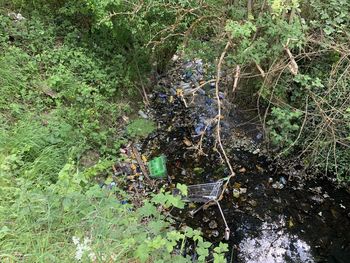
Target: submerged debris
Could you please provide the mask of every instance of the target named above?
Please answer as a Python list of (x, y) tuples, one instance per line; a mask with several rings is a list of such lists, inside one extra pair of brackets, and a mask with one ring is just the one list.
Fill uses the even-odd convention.
[(212, 219), (209, 223), (209, 228), (214, 229), (216, 229), (218, 226), (217, 222), (213, 220)]
[(139, 116), (145, 119), (148, 119), (149, 118), (148, 115), (141, 110), (138, 111)]

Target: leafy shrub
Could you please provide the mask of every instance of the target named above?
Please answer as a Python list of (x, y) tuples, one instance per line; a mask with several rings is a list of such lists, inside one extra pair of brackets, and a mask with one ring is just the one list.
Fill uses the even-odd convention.
[(300, 117), (302, 116), (302, 112), (297, 110), (285, 109), (278, 108), (274, 106), (271, 111), (271, 119), (267, 123), (271, 129), (270, 133), (271, 137), (273, 143), (282, 147), (290, 146), (293, 142), (296, 133), (300, 128), (299, 122), (300, 124)]

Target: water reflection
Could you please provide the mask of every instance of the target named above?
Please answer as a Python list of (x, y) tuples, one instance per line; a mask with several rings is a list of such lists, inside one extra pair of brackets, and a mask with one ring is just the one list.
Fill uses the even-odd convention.
[[(287, 262), (302, 263), (314, 263), (315, 261), (311, 253), (311, 247), (306, 242), (302, 240), (296, 235), (291, 234), (286, 231), (287, 226), (284, 217), (280, 217), (278, 221), (270, 223), (265, 222), (256, 230), (256, 234), (253, 236), (247, 234), (239, 244), (239, 261), (247, 263), (283, 263)], [(242, 229), (238, 229), (238, 231), (245, 231)]]

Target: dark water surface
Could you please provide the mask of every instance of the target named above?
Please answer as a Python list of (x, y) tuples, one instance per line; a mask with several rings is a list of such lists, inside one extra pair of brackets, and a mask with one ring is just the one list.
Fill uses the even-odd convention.
[[(336, 189), (328, 180), (297, 180), (300, 167), (295, 167), (295, 176), (291, 178), (282, 172), (283, 170), (262, 154), (258, 154), (261, 137), (259, 130), (250, 129), (249, 136), (241, 136), (243, 127), (234, 120), (243, 119), (234, 112), (229, 119), (223, 121), (222, 130), (225, 146), (232, 164), (237, 174), (231, 181), (223, 199), (220, 203), (231, 232), (229, 241), (224, 241), (224, 224), (216, 205), (200, 211), (192, 217), (188, 213), (200, 204), (191, 204), (184, 211), (174, 211), (175, 215), (181, 218), (184, 224), (201, 229), (206, 237), (213, 242), (228, 242), (232, 255), (229, 259), (235, 262), (350, 262), (350, 194), (343, 189)], [(171, 94), (159, 93), (154, 94), (153, 111), (154, 117), (160, 128), (144, 142), (143, 151), (152, 153), (153, 156), (163, 154), (167, 155), (169, 179), (174, 183), (180, 182), (188, 185), (214, 182), (228, 175), (226, 166), (214, 150), (215, 142), (213, 134), (215, 127), (208, 127), (202, 141), (203, 148), (205, 155), (198, 154), (198, 143), (201, 138), (198, 131), (203, 130), (209, 119), (216, 115), (216, 104), (203, 98), (193, 106), (185, 107), (183, 101), (175, 96), (170, 98)]]

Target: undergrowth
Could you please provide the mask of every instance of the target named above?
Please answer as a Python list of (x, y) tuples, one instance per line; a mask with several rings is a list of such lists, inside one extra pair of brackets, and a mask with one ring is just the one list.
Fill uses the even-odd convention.
[[(111, 43), (108, 35), (101, 30), (92, 34), (84, 25), (77, 22), (72, 12), (77, 6), (71, 2), (71, 9), (60, 6), (57, 14), (45, 4), (35, 1), (13, 2), (1, 6), (0, 21), (0, 84), (1, 88), (0, 109), (0, 262), (7, 262), (166, 262), (191, 262), (190, 253), (185, 245), (189, 243), (196, 247), (198, 260), (203, 262), (211, 256), (217, 262), (224, 262), (224, 254), (227, 250), (227, 245), (221, 244), (215, 248), (201, 236), (200, 232), (187, 227), (179, 230), (173, 229), (171, 220), (166, 216), (167, 210), (174, 206), (182, 209), (184, 205), (181, 199), (163, 191), (137, 207), (130, 202), (127, 194), (115, 186), (102, 189), (97, 183), (97, 178), (107, 178), (111, 173), (112, 164), (117, 160), (120, 146), (128, 140), (146, 136), (155, 128), (152, 122), (140, 119), (134, 120), (126, 127), (124, 114), (130, 113), (134, 107), (140, 106), (133, 98), (139, 96), (137, 80), (149, 71), (147, 52), (136, 53), (131, 51), (124, 39)], [(25, 19), (17, 19), (15, 12), (19, 6)], [(209, 247), (214, 249), (209, 257)], [(58, 13), (67, 19), (60, 19)], [(135, 64), (134, 55), (139, 60)], [(181, 186), (184, 195), (185, 186)]]

